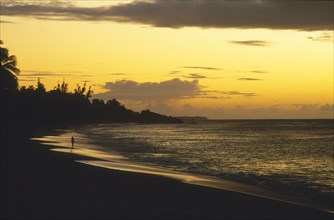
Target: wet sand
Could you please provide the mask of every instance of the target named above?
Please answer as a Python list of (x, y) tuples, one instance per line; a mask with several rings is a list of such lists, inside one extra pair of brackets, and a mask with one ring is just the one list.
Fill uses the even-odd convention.
[(89, 161), (93, 159), (86, 156), (53, 151), (35, 141), (30, 141), (28, 137), (17, 137), (5, 141), (1, 154), (1, 218), (38, 219), (97, 219), (101, 218), (114, 219), (334, 219), (334, 214), (315, 209), (273, 200), (257, 196), (225, 190), (206, 187), (184, 183), (178, 180), (157, 175), (113, 170), (81, 163), (74, 161)]

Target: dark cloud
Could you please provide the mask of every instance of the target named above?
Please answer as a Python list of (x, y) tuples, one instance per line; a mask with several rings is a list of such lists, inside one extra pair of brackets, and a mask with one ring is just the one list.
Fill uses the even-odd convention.
[(245, 41), (229, 41), (230, 43), (235, 44), (241, 45), (252, 46), (269, 46), (271, 43), (267, 41), (255, 40), (249, 40)]
[(98, 98), (109, 99), (113, 98), (134, 100), (143, 101), (166, 100), (171, 99), (178, 99), (183, 98), (194, 97), (200, 94), (200, 87), (197, 80), (190, 81), (182, 80), (177, 78), (169, 80), (160, 82), (147, 82), (141, 83), (129, 80), (121, 80), (113, 82), (108, 82), (102, 87), (108, 91), (104, 93), (96, 94), (94, 97)]
[(258, 81), (263, 79), (253, 78), (238, 78), (238, 80), (245, 81)]
[(184, 66), (181, 68), (195, 69), (210, 70), (215, 70), (213, 71), (220, 70), (222, 69), (218, 68), (210, 67), (198, 66)]
[(241, 96), (246, 98), (251, 97), (257, 96), (257, 94), (249, 92), (231, 91), (209, 90), (205, 90), (203, 86), (200, 86), (198, 80), (189, 81), (187, 80), (182, 80), (178, 78), (175, 78), (170, 80), (159, 82), (144, 82), (142, 83), (134, 81), (128, 80), (120, 80), (112, 82), (108, 82), (101, 86), (102, 88), (108, 91), (103, 93), (93, 95), (92, 97), (106, 100), (114, 98), (125, 100), (137, 101), (139, 102), (164, 101), (176, 99), (203, 98), (208, 99), (228, 99), (234, 96)]
[(50, 2), (46, 3), (5, 1), (2, 6), (2, 15), (7, 16), (29, 16), (41, 19), (72, 20), (107, 21), (138, 23), (159, 27), (169, 27), (173, 28), (190, 27), (219, 28), (236, 28), (247, 29), (254, 28), (277, 29), (314, 30), (333, 30), (333, 1), (280, 1), (276, 0), (261, 1), (257, 0), (251, 1), (205, 0), (188, 0), (184, 1), (176, 0), (157, 0), (155, 1), (135, 1), (131, 3), (126, 3), (115, 6), (88, 8), (79, 7), (68, 3), (65, 4), (58, 1), (54, 3)]

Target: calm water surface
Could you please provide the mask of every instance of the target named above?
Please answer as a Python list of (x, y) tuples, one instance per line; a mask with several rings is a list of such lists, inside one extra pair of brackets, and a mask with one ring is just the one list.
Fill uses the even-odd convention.
[(290, 195), (333, 204), (334, 188), (334, 127), (333, 120), (264, 120), (220, 121), (208, 120), (195, 123), (189, 123), (170, 125), (114, 124), (102, 124), (80, 128), (76, 132), (84, 134), (93, 142), (102, 146), (106, 151), (110, 150), (117, 151), (123, 155), (135, 161), (152, 163), (169, 169), (189, 173), (202, 174), (254, 184)]

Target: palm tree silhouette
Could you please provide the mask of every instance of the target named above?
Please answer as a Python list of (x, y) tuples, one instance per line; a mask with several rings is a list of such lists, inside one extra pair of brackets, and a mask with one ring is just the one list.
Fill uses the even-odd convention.
[[(0, 46), (0, 78), (1, 94), (4, 94), (13, 92), (18, 90), (18, 82), (17, 75), (19, 75), (20, 71), (16, 66), (17, 64), (17, 60), (15, 56), (13, 55), (9, 55), (8, 49), (4, 48)], [(0, 45), (4, 43), (0, 40)]]

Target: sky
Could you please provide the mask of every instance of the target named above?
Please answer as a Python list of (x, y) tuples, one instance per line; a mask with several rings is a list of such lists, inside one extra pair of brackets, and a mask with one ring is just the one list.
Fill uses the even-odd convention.
[(38, 77), (48, 90), (54, 88), (58, 82), (66, 81), (71, 89), (85, 82), (93, 88), (95, 98), (107, 100), (115, 98), (128, 108), (135, 110), (147, 109), (164, 114), (176, 116), (203, 116), (214, 119), (254, 119), (333, 118), (334, 48), (333, 39), (334, 1), (322, 1), (276, 0), (272, 1), (178, 0), (129, 1), (125, 0), (68, 0), (64, 1), (28, 0), (1, 0), (1, 9), (0, 37), (11, 54), (16, 55), (21, 72), (18, 78), (21, 86), (36, 85)]

